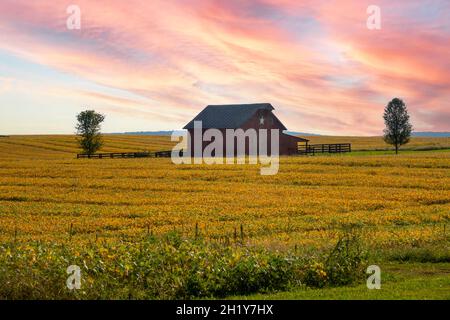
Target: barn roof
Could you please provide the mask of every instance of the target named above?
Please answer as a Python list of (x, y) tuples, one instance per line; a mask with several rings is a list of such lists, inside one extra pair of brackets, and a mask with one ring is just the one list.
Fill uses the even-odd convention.
[(214, 128), (223, 129), (227, 128), (232, 129), (241, 127), (244, 123), (254, 115), (256, 111), (261, 109), (270, 111), (274, 110), (273, 106), (269, 103), (259, 103), (255, 104), (245, 104), (223, 105), (209, 105), (205, 108), (192, 120), (182, 129), (194, 129), (194, 121), (202, 121), (202, 128)]

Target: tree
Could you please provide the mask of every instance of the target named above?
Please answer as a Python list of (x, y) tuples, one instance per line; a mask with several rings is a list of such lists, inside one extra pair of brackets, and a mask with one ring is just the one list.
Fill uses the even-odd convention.
[(384, 130), (384, 141), (389, 144), (394, 145), (395, 147), (396, 154), (398, 154), (398, 150), (400, 146), (409, 142), (412, 129), (412, 126), (409, 122), (409, 115), (405, 104), (402, 100), (398, 98), (394, 98), (389, 102), (384, 111), (384, 115), (383, 116), (386, 127)]
[(100, 132), (101, 128), (101, 124), (104, 120), (105, 116), (96, 112), (93, 110), (87, 110), (82, 112), (77, 115), (77, 120), (78, 122), (76, 126), (77, 134), (80, 138), (78, 140), (80, 146), (86, 154), (93, 154), (100, 149), (103, 143), (102, 141), (102, 137)]

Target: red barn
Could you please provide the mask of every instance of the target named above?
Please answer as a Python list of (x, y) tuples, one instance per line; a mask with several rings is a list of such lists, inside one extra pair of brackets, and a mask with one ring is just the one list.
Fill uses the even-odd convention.
[[(225, 140), (225, 136), (226, 129), (241, 129), (245, 131), (249, 129), (255, 129), (259, 136), (259, 129), (267, 129), (268, 139), (268, 145), (267, 149), (269, 154), (271, 154), (270, 147), (270, 142), (271, 130), (275, 129), (279, 129), (279, 155), (288, 155), (297, 154), (298, 142), (308, 143), (308, 140), (283, 133), (287, 129), (273, 113), (274, 107), (268, 103), (259, 103), (257, 104), (216, 105), (209, 105), (205, 108), (192, 120), (183, 128), (188, 130), (190, 134), (190, 139), (188, 143), (190, 146), (190, 150), (194, 150), (194, 121), (202, 121), (202, 135), (208, 129), (217, 129), (221, 131)], [(248, 141), (246, 141), (245, 154), (249, 155)], [(202, 151), (211, 142), (204, 142)], [(226, 144), (223, 140), (224, 150), (223, 154), (226, 155)], [(236, 147), (233, 153), (237, 154)]]

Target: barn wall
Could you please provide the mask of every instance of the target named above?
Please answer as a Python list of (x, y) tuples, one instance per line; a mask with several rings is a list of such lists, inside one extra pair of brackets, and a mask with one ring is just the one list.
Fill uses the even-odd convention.
[[(271, 148), (270, 150), (271, 143), (270, 138), (271, 134), (270, 129), (279, 129), (279, 136), (280, 140), (279, 149), (279, 155), (291, 155), (296, 153), (298, 140), (296, 137), (284, 134), (282, 132), (284, 128), (280, 121), (273, 115), (271, 111), (267, 110), (260, 110), (241, 127), (245, 131), (248, 129), (252, 128), (256, 130), (258, 135), (258, 129), (267, 129), (267, 135), (268, 133), (267, 142), (268, 140), (267, 147), (268, 153), (271, 154)], [(193, 150), (194, 144), (194, 129), (188, 129), (191, 137), (190, 142), (191, 150)], [(248, 139), (246, 139), (246, 147), (245, 154), (248, 155), (249, 153)], [(202, 147), (202, 151), (207, 146), (210, 142), (203, 142)], [(220, 129), (225, 140), (226, 134), (226, 129)], [(260, 117), (263, 116), (265, 120), (263, 125), (260, 124)], [(223, 153), (225, 157), (226, 154), (226, 142), (224, 141), (224, 148)], [(236, 157), (237, 153), (236, 140), (235, 144), (234, 153)], [(203, 133), (208, 129), (203, 129), (202, 135)], [(258, 138), (259, 141), (259, 135)]]

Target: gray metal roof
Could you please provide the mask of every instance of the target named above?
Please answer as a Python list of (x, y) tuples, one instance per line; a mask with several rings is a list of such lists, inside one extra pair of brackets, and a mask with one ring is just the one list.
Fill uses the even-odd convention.
[(270, 103), (259, 103), (255, 104), (245, 104), (223, 105), (209, 105), (205, 108), (192, 120), (182, 129), (194, 129), (194, 121), (202, 121), (202, 128), (214, 128), (223, 129), (227, 128), (232, 129), (239, 128), (249, 119), (254, 115), (256, 111), (261, 109), (273, 111), (274, 109)]

